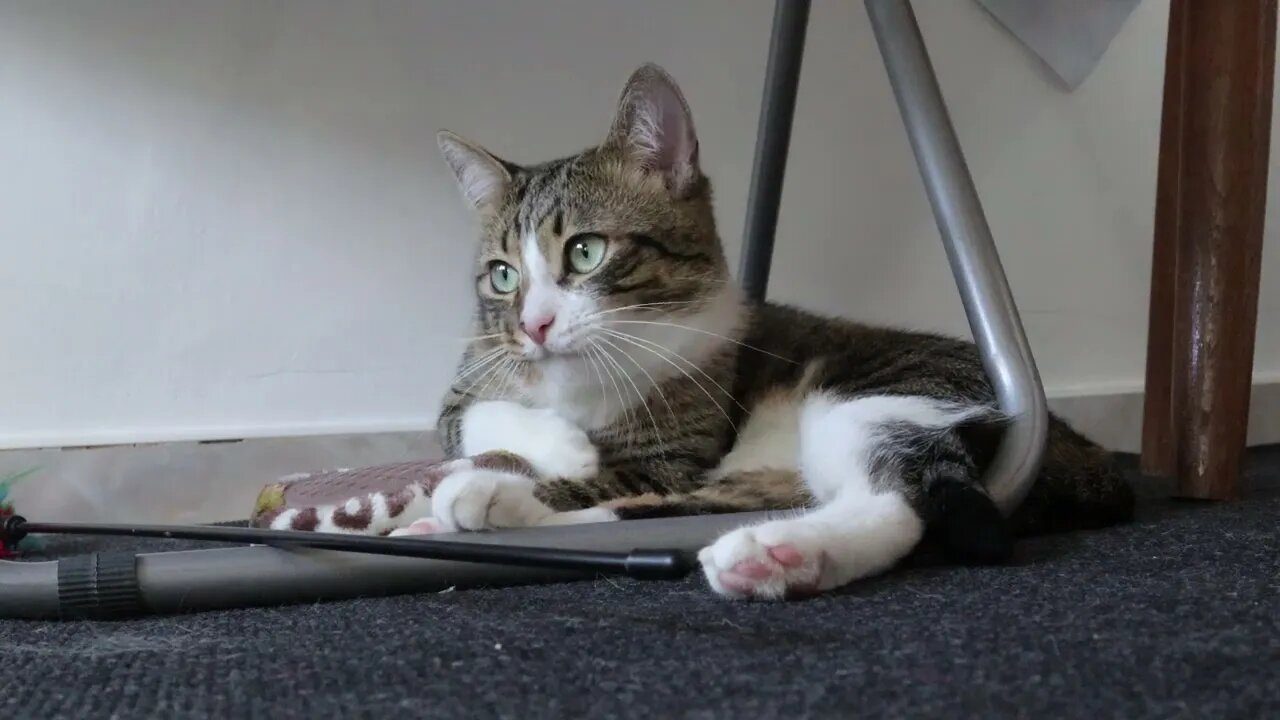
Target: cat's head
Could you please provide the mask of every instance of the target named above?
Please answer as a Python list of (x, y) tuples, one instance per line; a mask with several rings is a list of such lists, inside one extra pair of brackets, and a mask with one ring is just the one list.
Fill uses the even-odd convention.
[(622, 93), (613, 123), (603, 143), (566, 159), (520, 166), (448, 131), (440, 132), (439, 145), (467, 201), (480, 217), (481, 235), (474, 275), (480, 333), (524, 360), (579, 356), (603, 341), (619, 342), (616, 333), (646, 336), (637, 316), (657, 322), (693, 317), (722, 296), (729, 278), (713, 218), (710, 185), (698, 166), (698, 143), (689, 107), (672, 78), (656, 65), (644, 65), (632, 75)]

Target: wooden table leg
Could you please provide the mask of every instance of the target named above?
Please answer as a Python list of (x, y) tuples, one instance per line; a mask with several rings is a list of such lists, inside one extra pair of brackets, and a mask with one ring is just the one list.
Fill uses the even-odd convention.
[(1277, 0), (1172, 0), (1170, 17), (1156, 206), (1142, 468), (1154, 474), (1177, 474), (1179, 496), (1222, 500), (1235, 496), (1246, 439), (1256, 323), (1262, 237), (1268, 169), (1277, 10)]
[(1153, 251), (1151, 275), (1141, 458), (1141, 470), (1148, 475), (1170, 477), (1176, 473), (1177, 458), (1174, 440), (1175, 424), (1173, 407), (1174, 317), (1177, 247), (1177, 222), (1182, 120), (1184, 105), (1183, 82), (1185, 55), (1183, 41), (1186, 18), (1185, 7), (1174, 7), (1171, 12), (1169, 21), (1158, 159)]

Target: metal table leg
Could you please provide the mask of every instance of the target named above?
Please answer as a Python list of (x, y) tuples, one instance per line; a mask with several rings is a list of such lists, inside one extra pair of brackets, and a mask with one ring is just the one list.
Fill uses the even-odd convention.
[(758, 125), (757, 140), (740, 263), (740, 282), (750, 300), (763, 301), (767, 287), (799, 78), (811, 0), (776, 0), (764, 91)]
[(865, 0), (866, 8), (947, 253), (973, 334), (1002, 409), (1013, 418), (985, 483), (994, 501), (1007, 513), (1018, 506), (1030, 488), (1040, 464), (1048, 429), (1047, 405), (1041, 381), (986, 220), (949, 116), (909, 0)]
[[(1040, 464), (1048, 428), (1047, 406), (1041, 381), (992, 237), (948, 114), (909, 0), (865, 0), (866, 7), (977, 345), (1001, 407), (1013, 419), (984, 485), (1006, 514), (1018, 506), (1030, 488)], [(810, 4), (809, 0), (776, 0), (775, 11), (741, 259), (740, 281), (751, 300), (765, 299)]]

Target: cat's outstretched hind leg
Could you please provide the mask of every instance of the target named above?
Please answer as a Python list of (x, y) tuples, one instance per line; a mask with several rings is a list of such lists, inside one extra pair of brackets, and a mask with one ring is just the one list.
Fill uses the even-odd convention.
[(932, 510), (933, 489), (943, 482), (967, 484), (974, 475), (973, 457), (956, 429), (989, 412), (981, 408), (959, 406), (925, 397), (884, 395), (848, 399), (819, 392), (805, 400), (798, 414), (800, 476), (820, 506), (799, 516), (737, 529), (723, 536), (698, 554), (704, 573), (714, 591), (733, 598), (778, 599), (824, 591), (888, 570), (909, 554), (922, 541)]
[(717, 593), (731, 597), (779, 599), (825, 591), (886, 570), (912, 551), (923, 535), (924, 523), (899, 492), (889, 492), (868, 497), (851, 492), (805, 515), (734, 530), (698, 553), (707, 580)]

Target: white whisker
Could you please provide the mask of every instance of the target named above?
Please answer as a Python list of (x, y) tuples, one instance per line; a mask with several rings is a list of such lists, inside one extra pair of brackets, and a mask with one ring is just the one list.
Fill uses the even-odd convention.
[[(504, 355), (500, 353), (492, 353), (473, 363), (465, 373), (461, 373), (455, 377), (454, 384), (456, 385), (458, 380), (466, 376), (477, 372), (487, 366), (490, 370)], [(488, 370), (485, 372), (473, 379), (473, 383), (468, 388), (468, 390), (473, 387), (483, 377), (488, 374)]]
[[(624, 378), (631, 384), (637, 395), (639, 404), (644, 408), (650, 419), (654, 429), (654, 433), (658, 446), (664, 446), (658, 424), (649, 405), (644, 399), (644, 395), (629, 374), (624, 373)], [(631, 356), (623, 349), (605, 338), (597, 338), (602, 342), (618, 351), (639, 368), (643, 371), (643, 367)], [(662, 454), (665, 454), (665, 446)]]
[(499, 347), (487, 352), (460, 369), (455, 376), (455, 382), (465, 377), (473, 372), (490, 360), (498, 356), (503, 352), (503, 348)]
[[(644, 375), (649, 381), (653, 389), (657, 393), (667, 409), (678, 431), (680, 425), (678, 417), (674, 411), (657, 380), (644, 368), (644, 366), (627, 353), (624, 348), (618, 348)], [(613, 345), (610, 341), (600, 338), (603, 342)], [(615, 335), (620, 338), (622, 334)], [(626, 341), (629, 342), (635, 343), (629, 340)]]
[(485, 364), (489, 366), (480, 375), (476, 376), (468, 387), (458, 394), (466, 396), (481, 382), (485, 380), (485, 378), (490, 377), (492, 373), (504, 364), (498, 361), (501, 359), (502, 355), (493, 355)]
[(582, 355), (589, 363), (594, 370), (599, 382), (600, 395), (605, 404), (604, 404), (606, 415), (607, 413), (607, 388), (605, 387), (603, 375), (600, 369), (598, 360), (590, 352), (591, 348), (587, 347)]
[(597, 312), (589, 315), (585, 319), (590, 320), (605, 315), (629, 310), (653, 308), (660, 306), (681, 305), (686, 305), (693, 304), (698, 301), (664, 301), (662, 302), (655, 302), (634, 304)]
[[(671, 360), (655, 350), (637, 342), (638, 338), (634, 339), (616, 331), (605, 329), (604, 332), (608, 333), (618, 339), (629, 343), (647, 351), (663, 360), (676, 369), (697, 386), (715, 406), (735, 430), (738, 428), (729, 414), (707, 389), (685, 370)], [(735, 399), (717, 383), (708, 376), (709, 380), (714, 384), (732, 400), (737, 403)], [(702, 373), (701, 369), (694, 364), (694, 368)], [(657, 347), (661, 346), (654, 343)]]
[(670, 327), (699, 333), (715, 337), (784, 361), (793, 364), (799, 364), (798, 362), (720, 334), (698, 328), (667, 322), (639, 320), (602, 320), (601, 323), (614, 323), (641, 324)]
[(504, 374), (510, 367), (513, 361), (509, 356), (499, 365), (496, 373), (492, 374), (490, 378), (480, 389), (477, 393), (477, 397), (485, 398), (488, 390), (493, 381)]
[(670, 281), (697, 281), (709, 284), (725, 284), (733, 282), (731, 279), (720, 279), (697, 276), (684, 276), (682, 277), (666, 277), (665, 280)]
[(707, 373), (696, 363), (684, 356), (669, 348), (651, 340), (612, 329), (604, 329), (604, 331), (618, 337), (647, 345), (669, 354), (673, 357), (682, 361), (711, 383), (745, 413), (750, 411), (735, 398), (733, 394)]
[(449, 338), (449, 340), (459, 342), (470, 342), (496, 338), (503, 337), (504, 333), (490, 333), (492, 334), (455, 338)]
[(638, 424), (633, 411), (629, 404), (624, 398), (624, 394), (610, 364), (625, 375), (617, 361), (600, 347), (594, 339), (588, 339), (591, 347), (601, 358), (603, 366), (608, 374), (617, 394), (624, 423), (627, 428), (626, 444), (629, 448), (634, 438), (635, 428)]
[(614, 387), (619, 403), (619, 412), (621, 416), (621, 421), (626, 430), (625, 445), (629, 448), (633, 439), (633, 425), (631, 410), (623, 396), (622, 390), (603, 352), (594, 340), (588, 339), (591, 351), (599, 358), (602, 366)]
[(495, 392), (501, 397), (508, 397), (508, 391), (512, 389), (511, 383), (515, 378), (523, 363), (519, 360), (510, 364), (500, 382), (495, 388)]

